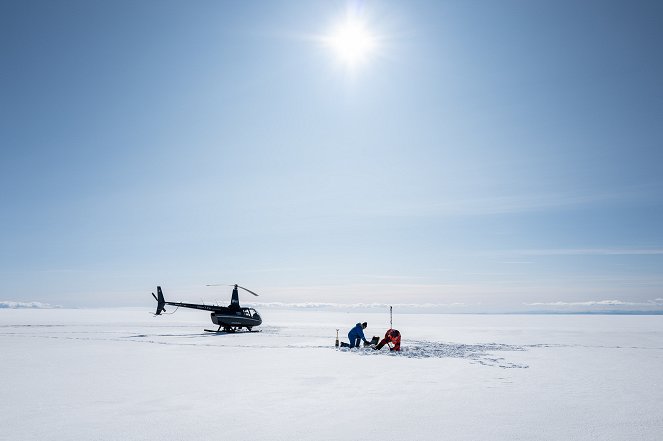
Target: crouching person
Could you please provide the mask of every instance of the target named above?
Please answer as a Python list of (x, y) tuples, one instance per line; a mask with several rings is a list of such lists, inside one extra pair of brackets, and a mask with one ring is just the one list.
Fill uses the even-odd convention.
[(379, 343), (375, 348), (376, 350), (380, 350), (383, 346), (389, 343), (393, 344), (393, 347), (389, 346), (391, 351), (400, 351), (401, 334), (398, 330), (394, 329), (389, 329), (385, 334), (385, 336)]

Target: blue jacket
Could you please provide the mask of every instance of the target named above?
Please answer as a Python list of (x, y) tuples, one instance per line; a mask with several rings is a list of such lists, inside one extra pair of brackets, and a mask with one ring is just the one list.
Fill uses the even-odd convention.
[(359, 338), (363, 340), (366, 340), (363, 332), (362, 324), (361, 323), (357, 323), (355, 327), (351, 329), (349, 333), (348, 334), (348, 338), (351, 340)]

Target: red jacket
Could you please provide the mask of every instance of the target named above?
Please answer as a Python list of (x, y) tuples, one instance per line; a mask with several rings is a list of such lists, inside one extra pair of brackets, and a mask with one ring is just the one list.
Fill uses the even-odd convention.
[(401, 334), (398, 330), (394, 329), (389, 329), (385, 334), (385, 336), (381, 343), (380, 347), (381, 346), (387, 343), (391, 343), (395, 346), (389, 350), (396, 351), (400, 351)]

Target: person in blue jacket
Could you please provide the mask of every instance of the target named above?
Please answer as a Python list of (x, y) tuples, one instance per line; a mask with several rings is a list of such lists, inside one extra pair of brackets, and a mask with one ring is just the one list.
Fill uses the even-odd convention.
[(368, 343), (364, 336), (363, 329), (366, 329), (367, 325), (367, 321), (363, 323), (358, 323), (349, 331), (348, 336), (350, 343), (349, 345), (343, 343), (342, 346), (349, 346), (350, 348), (359, 347), (360, 343), (360, 340), (362, 340), (367, 343)]

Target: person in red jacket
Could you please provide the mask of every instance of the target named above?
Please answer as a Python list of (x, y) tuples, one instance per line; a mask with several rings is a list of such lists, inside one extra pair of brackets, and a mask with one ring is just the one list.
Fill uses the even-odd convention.
[(391, 351), (400, 351), (401, 334), (398, 330), (394, 329), (390, 329), (385, 333), (385, 337), (381, 340), (377, 346), (375, 346), (375, 350), (380, 350), (384, 345), (389, 343), (393, 344), (393, 347), (389, 347)]

